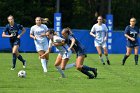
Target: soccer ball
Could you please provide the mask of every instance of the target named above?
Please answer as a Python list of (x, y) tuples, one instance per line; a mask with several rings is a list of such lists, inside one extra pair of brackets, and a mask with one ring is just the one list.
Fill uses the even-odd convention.
[(24, 70), (20, 70), (18, 73), (18, 77), (25, 78), (26, 76), (26, 72)]

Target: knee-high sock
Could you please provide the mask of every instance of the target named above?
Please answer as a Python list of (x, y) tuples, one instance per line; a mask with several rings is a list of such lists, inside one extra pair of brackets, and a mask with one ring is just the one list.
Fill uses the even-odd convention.
[(61, 66), (55, 66), (60, 74), (61, 74), (61, 75), (64, 79), (65, 77), (64, 71), (59, 67)]
[(70, 63), (72, 64), (67, 64), (65, 68), (66, 69), (72, 68), (73, 67), (77, 65), (74, 63)]
[(104, 62), (103, 57), (101, 56), (99, 56), (100, 59), (103, 64)]
[(130, 56), (126, 55), (125, 55), (123, 59), (123, 63), (125, 63), (126, 59)]
[(11, 67), (15, 68), (16, 64), (16, 60), (17, 58), (15, 53), (13, 53), (13, 66)]
[(25, 65), (25, 61), (21, 55), (20, 54), (17, 58), (24, 64), (22, 65)]
[(46, 61), (46, 59), (41, 59), (41, 61), (44, 72), (47, 72)]
[(134, 59), (135, 57), (135, 64), (138, 64), (138, 55), (135, 55)]

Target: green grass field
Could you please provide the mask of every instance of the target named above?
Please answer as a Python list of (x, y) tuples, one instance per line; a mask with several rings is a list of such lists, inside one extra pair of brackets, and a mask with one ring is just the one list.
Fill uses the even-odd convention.
[[(67, 77), (68, 78), (60, 78), (59, 79), (60, 75), (56, 70), (54, 66), (54, 62), (57, 55), (58, 54), (50, 54), (50, 58), (48, 66), (48, 72), (45, 74), (43, 73), (40, 61), (38, 57), (37, 53), (22, 53), (22, 55), (27, 61), (27, 68), (24, 70), (28, 73), (26, 78), (21, 78), (17, 77), (17, 75), (18, 71), (22, 69), (22, 63), (17, 60), (16, 70), (12, 71), (10, 70), (11, 66), (12, 55), (9, 53), (0, 53), (0, 93), (140, 93), (140, 69), (139, 65), (135, 66), (134, 64), (133, 55), (129, 57), (124, 67), (121, 64), (121, 60), (124, 56), (120, 54), (113, 54), (108, 57), (110, 57), (111, 65), (109, 66), (107, 65), (103, 66), (98, 58), (98, 54), (88, 54), (88, 56), (85, 60), (84, 64), (93, 67), (97, 67), (98, 69), (98, 75), (96, 79), (87, 79), (87, 77), (78, 71), (74, 68), (69, 69), (64, 71)], [(72, 56), (69, 62), (70, 63), (75, 61), (75, 55), (72, 55)]]

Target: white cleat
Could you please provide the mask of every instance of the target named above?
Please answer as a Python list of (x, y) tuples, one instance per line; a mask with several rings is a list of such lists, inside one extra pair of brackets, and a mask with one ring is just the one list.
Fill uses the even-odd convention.
[(45, 73), (49, 72), (46, 70), (48, 69), (44, 70), (44, 74)]
[(11, 70), (15, 70), (15, 68), (11, 68)]
[(26, 68), (26, 60), (23, 66), (23, 68)]

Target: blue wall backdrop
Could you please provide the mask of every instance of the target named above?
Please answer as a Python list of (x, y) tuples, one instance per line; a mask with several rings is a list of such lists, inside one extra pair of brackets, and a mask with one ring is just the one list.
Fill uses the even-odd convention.
[[(73, 29), (73, 32), (79, 41), (85, 46), (87, 54), (88, 53), (97, 53), (96, 49), (94, 45), (94, 38), (89, 35), (90, 30), (89, 32), (89, 30), (85, 30)], [(116, 31), (112, 33), (112, 53), (114, 54), (118, 54), (125, 53), (126, 51), (126, 40), (124, 36), (124, 33), (122, 32)], [(34, 52), (36, 51), (35, 46), (33, 41), (34, 40), (29, 37), (30, 29), (28, 28), (26, 28), (26, 32), (21, 38), (21, 44), (19, 50), (23, 52)], [(11, 50), (11, 47), (9, 42), (9, 38), (2, 38), (1, 33), (2, 35), (3, 27), (0, 27), (0, 51), (6, 50), (10, 51), (8, 50)], [(54, 52), (54, 50), (51, 51)]]

